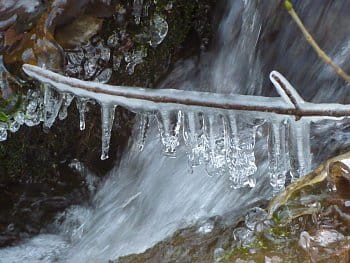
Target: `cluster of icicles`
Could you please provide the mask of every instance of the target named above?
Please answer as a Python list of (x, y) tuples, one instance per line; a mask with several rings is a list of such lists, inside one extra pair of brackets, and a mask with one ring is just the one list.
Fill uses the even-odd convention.
[[(148, 129), (154, 117), (157, 121), (162, 148), (166, 156), (175, 157), (177, 149), (180, 145), (184, 145), (188, 156), (190, 171), (193, 167), (204, 165), (208, 174), (212, 176), (227, 175), (233, 188), (254, 187), (256, 183), (256, 175), (257, 167), (255, 157), (255, 145), (257, 134), (268, 146), (268, 153), (269, 173), (274, 191), (279, 192), (284, 188), (287, 174), (294, 180), (310, 170), (311, 162), (309, 135), (309, 121), (303, 119), (296, 122), (293, 117), (283, 116), (273, 119), (258, 119), (248, 112), (242, 111), (233, 111), (225, 113), (205, 111), (163, 110), (158, 111), (139, 112), (137, 116), (139, 126), (137, 130), (138, 148), (142, 151), (145, 143)], [(42, 91), (29, 91), (26, 96), (23, 110), (20, 120), (17, 124), (18, 128), (22, 124), (29, 126), (39, 125), (42, 121), (44, 128), (50, 128), (58, 117), (61, 121), (67, 117), (67, 110), (74, 98), (74, 94), (57, 91), (44, 83)], [(116, 105), (106, 104), (100, 102), (101, 106), (102, 134), (102, 147), (101, 160), (108, 159), (109, 146), (115, 114)], [(85, 130), (85, 115), (88, 108), (88, 103), (94, 103), (94, 100), (88, 98), (76, 97), (75, 102), (80, 114), (80, 129)], [(6, 132), (5, 126), (0, 132)]]

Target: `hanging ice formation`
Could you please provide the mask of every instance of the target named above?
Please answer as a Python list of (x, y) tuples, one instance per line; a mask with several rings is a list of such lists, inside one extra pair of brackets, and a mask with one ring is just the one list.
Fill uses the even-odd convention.
[[(131, 87), (110, 86), (102, 83), (92, 82), (69, 78), (35, 66), (24, 65), (23, 69), (30, 76), (46, 84), (43, 94), (37, 91), (29, 91), (26, 100), (23, 119), (19, 116), (13, 132), (24, 122), (29, 126), (38, 125), (42, 120), (45, 126), (50, 127), (57, 115), (62, 119), (66, 116), (67, 108), (75, 96), (80, 115), (80, 129), (85, 129), (85, 114), (87, 110), (87, 102), (97, 101), (101, 104), (102, 134), (102, 160), (108, 158), (109, 147), (116, 105), (127, 108), (132, 111), (138, 113), (138, 149), (143, 150), (151, 117), (157, 119), (162, 149), (167, 156), (176, 157), (176, 150), (183, 143), (187, 153), (190, 167), (204, 165), (208, 174), (214, 176), (227, 175), (233, 188), (254, 187), (256, 180), (255, 142), (257, 131), (261, 126), (268, 147), (268, 172), (271, 184), (276, 193), (284, 188), (288, 176), (292, 181), (311, 171), (310, 132), (310, 122), (328, 118), (338, 118), (350, 116), (350, 105), (332, 104), (315, 104), (304, 101), (285, 78), (277, 72), (272, 72), (270, 77), (281, 98), (273, 98), (244, 95), (225, 95), (201, 92), (174, 90), (153, 90)], [(0, 128), (0, 140), (6, 140), (8, 127), (3, 125)]]

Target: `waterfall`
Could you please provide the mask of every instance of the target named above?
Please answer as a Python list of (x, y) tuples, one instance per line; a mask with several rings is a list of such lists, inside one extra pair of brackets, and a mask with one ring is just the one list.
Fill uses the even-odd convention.
[[(53, 224), (54, 234), (43, 234), (25, 241), (17, 246), (0, 250), (0, 262), (104, 262), (122, 255), (141, 252), (170, 235), (179, 228), (187, 226), (209, 217), (218, 215), (232, 220), (260, 200), (270, 197), (269, 179), (277, 191), (283, 189), (286, 178), (286, 171), (290, 170), (292, 181), (311, 168), (310, 151), (310, 122), (297, 122), (291, 119), (278, 119), (268, 124), (251, 116), (240, 116), (234, 112), (231, 116), (213, 115), (206, 115), (196, 112), (172, 112), (164, 111), (153, 115), (148, 112), (140, 113), (127, 149), (122, 158), (120, 165), (114, 168), (96, 192), (89, 207), (79, 206), (72, 207), (57, 216), (57, 220)], [(253, 1), (245, 0), (240, 1), (228, 0), (226, 11), (219, 26), (216, 46), (211, 52), (202, 55), (200, 63), (195, 66), (193, 60), (188, 60), (177, 66), (165, 81), (161, 84), (160, 88), (170, 87), (187, 90), (206, 91), (229, 94), (253, 94), (258, 95), (272, 92), (263, 89), (265, 72), (261, 60), (264, 56), (257, 48), (257, 44), (264, 33), (263, 28), (266, 18), (262, 11), (265, 7), (262, 0)], [(114, 113), (114, 107), (110, 105), (103, 105), (103, 133), (105, 134), (103, 158), (107, 158), (108, 141), (112, 125), (110, 121)], [(29, 93), (35, 99), (28, 110), (30, 118), (27, 122), (31, 125), (40, 122), (44, 117), (37, 114), (44, 103), (35, 92)], [(80, 128), (84, 129), (86, 100), (81, 98), (77, 103), (80, 113)], [(51, 115), (59, 114), (57, 110), (53, 111), (45, 109), (47, 126), (51, 125)], [(142, 1), (134, 1), (136, 21), (138, 18)], [(286, 45), (286, 33), (281, 33), (282, 45)], [(56, 95), (47, 89), (46, 100)], [(269, 166), (264, 158), (262, 152), (268, 152)], [(230, 178), (220, 175), (229, 170)], [(262, 138), (264, 131), (268, 136), (267, 142)], [(330, 98), (333, 94), (327, 91), (326, 98)], [(93, 178), (92, 174), (85, 171), (88, 178)], [(295, 161), (288, 164), (288, 157)], [(268, 10), (269, 15), (275, 11)], [(319, 66), (320, 71), (325, 69)], [(271, 49), (279, 47), (275, 45)]]

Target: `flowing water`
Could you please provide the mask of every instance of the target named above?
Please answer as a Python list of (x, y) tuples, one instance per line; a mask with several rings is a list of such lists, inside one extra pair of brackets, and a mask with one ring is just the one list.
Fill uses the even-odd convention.
[[(286, 172), (290, 170), (290, 180), (310, 170), (311, 154), (308, 145), (310, 141), (310, 123), (286, 123), (285, 119), (277, 120), (270, 125), (250, 117), (230, 116), (230, 130), (239, 137), (230, 137), (229, 155), (234, 159), (227, 158), (227, 141), (220, 141), (220, 131), (214, 129), (222, 119), (215, 116), (202, 117), (201, 130), (210, 133), (210, 137), (199, 134), (194, 116), (189, 113), (168, 113), (161, 112), (150, 118), (147, 114), (140, 115), (134, 129), (134, 133), (125, 152), (120, 165), (112, 170), (107, 178), (98, 188), (92, 199), (92, 205), (72, 207), (60, 215), (50, 228), (52, 234), (42, 234), (13, 247), (0, 250), (0, 262), (106, 262), (119, 256), (143, 251), (180, 228), (217, 215), (233, 220), (247, 209), (270, 196), (269, 176), (273, 179), (271, 184), (277, 192), (284, 187)], [(275, 95), (267, 80), (268, 73), (274, 69), (285, 73), (305, 99), (320, 102), (350, 102), (345, 97), (348, 93), (347, 88), (328, 67), (322, 64), (303, 40), (300, 34), (283, 9), (277, 7), (275, 1), (268, 4), (263, 1), (244, 0), (240, 1), (229, 0), (222, 4), (221, 20), (213, 49), (202, 55), (198, 64), (193, 60), (184, 61), (178, 65), (160, 87), (234, 94)], [(346, 69), (349, 55), (348, 39), (343, 29), (336, 24), (345, 24), (344, 11), (350, 9), (350, 3), (325, 4), (322, 0), (298, 3), (297, 9), (320, 41), (336, 60)], [(336, 123), (330, 121), (312, 125), (311, 136), (314, 144), (311, 148), (314, 164), (328, 156), (314, 145), (322, 140), (334, 142), (332, 152), (339, 150), (339, 141), (346, 145), (350, 142), (350, 136), (345, 132), (348, 126), (345, 121)], [(111, 118), (103, 118), (104, 139), (108, 138)], [(289, 137), (297, 139), (292, 149), (286, 150), (289, 146), (285, 142)], [(184, 133), (179, 127), (172, 119), (183, 120)], [(103, 112), (113, 115), (110, 106), (103, 105)], [(93, 182), (94, 176), (86, 170), (80, 170)], [(107, 158), (108, 151), (106, 142), (102, 158)], [(227, 168), (231, 177), (220, 176)], [(46, 112), (46, 123), (51, 124), (50, 115)], [(289, 163), (284, 155), (294, 161)], [(205, 129), (204, 122), (210, 123)], [(143, 130), (148, 130), (146, 137)], [(223, 169), (222, 160), (226, 163)], [(270, 159), (266, 161), (265, 155)]]

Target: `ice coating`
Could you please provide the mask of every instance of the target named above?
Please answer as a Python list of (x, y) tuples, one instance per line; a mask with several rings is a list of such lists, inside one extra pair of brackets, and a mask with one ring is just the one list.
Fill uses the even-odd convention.
[[(350, 116), (350, 105), (336, 104), (317, 104), (305, 102), (297, 109), (294, 105), (287, 104), (284, 99), (279, 98), (244, 95), (226, 95), (214, 93), (164, 89), (159, 90), (130, 87), (114, 86), (66, 77), (45, 69), (36, 66), (25, 64), (23, 69), (28, 75), (41, 81), (52, 85), (62, 92), (71, 92), (78, 96), (91, 98), (101, 102), (119, 105), (127, 108), (135, 112), (142, 110), (154, 111), (163, 108), (167, 110), (192, 110), (216, 112), (220, 112), (228, 110), (253, 111), (258, 114), (263, 118), (267, 118), (269, 114), (276, 114), (289, 115), (317, 120), (321, 118), (337, 118)], [(294, 90), (290, 85), (289, 89)], [(301, 102), (296, 97), (296, 101)], [(294, 91), (292, 95), (294, 99)]]
[[(30, 65), (24, 65), (23, 70), (31, 76), (56, 88), (58, 92), (64, 94), (68, 92), (77, 97), (77, 103), (80, 114), (80, 128), (84, 129), (88, 101), (97, 100), (102, 108), (102, 147), (101, 160), (108, 158), (109, 145), (113, 123), (115, 106), (119, 105), (140, 114), (139, 141), (139, 150), (143, 150), (147, 131), (150, 121), (149, 114), (155, 114), (157, 122), (161, 144), (165, 155), (175, 158), (177, 148), (184, 143), (191, 169), (202, 164), (210, 176), (227, 176), (231, 182), (231, 188), (254, 187), (256, 183), (256, 176), (257, 166), (255, 156), (256, 131), (266, 120), (270, 124), (266, 138), (266, 143), (268, 147), (269, 172), (271, 184), (276, 193), (283, 189), (289, 171), (293, 181), (311, 170), (310, 136), (310, 121), (321, 119), (350, 115), (350, 106), (338, 104), (316, 104), (304, 102), (290, 84), (282, 75), (275, 71), (271, 73), (271, 79), (278, 90), (282, 98), (273, 98), (244, 95), (225, 95), (213, 93), (187, 91), (166, 89), (154, 90), (131, 87), (112, 86), (101, 83), (85, 81), (67, 77)], [(40, 108), (40, 98), (30, 107), (34, 111)]]

